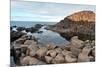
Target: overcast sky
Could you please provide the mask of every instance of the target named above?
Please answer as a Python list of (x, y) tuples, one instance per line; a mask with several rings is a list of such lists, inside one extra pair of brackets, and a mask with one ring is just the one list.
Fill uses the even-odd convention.
[(61, 20), (65, 17), (75, 12), (81, 11), (84, 10), (90, 10), (95, 12), (95, 6), (93, 5), (82, 5), (68, 4), (51, 3), (38, 2), (30, 1), (32, 2), (26, 1), (15, 1), (17, 0), (13, 1), (15, 0), (11, 1), (11, 21), (37, 21), (52, 22), (57, 22)]

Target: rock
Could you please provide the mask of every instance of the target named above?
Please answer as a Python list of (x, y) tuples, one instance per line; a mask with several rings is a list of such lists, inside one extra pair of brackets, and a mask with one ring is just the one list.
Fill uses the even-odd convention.
[(62, 54), (58, 54), (53, 60), (52, 63), (64, 63), (65, 60)]
[(21, 65), (29, 65), (30, 56), (28, 56), (24, 57), (21, 61), (20, 59)]
[(30, 57), (29, 65), (33, 65), (36, 64), (34, 65), (38, 64), (39, 60), (33, 57), (31, 59)]
[(45, 56), (45, 59), (47, 63), (51, 63), (51, 62), (53, 58), (49, 56)]
[(49, 55), (54, 58), (56, 56), (57, 52), (54, 50), (50, 50), (46, 52), (48, 53), (45, 55)]
[(71, 47), (70, 50), (71, 51), (73, 55), (77, 57), (82, 50), (74, 47)]
[(36, 51), (36, 56), (37, 54), (38, 58), (41, 58), (46, 55), (47, 49), (46, 47), (42, 47)]
[(78, 62), (90, 62), (90, 60), (89, 56), (85, 55), (81, 53), (80, 53), (78, 57)]
[(71, 51), (63, 50), (62, 53), (64, 56), (68, 55), (73, 57), (73, 55)]
[(77, 58), (73, 58), (69, 55), (66, 54), (65, 57), (65, 62), (70, 63), (76, 62), (77, 60)]
[(92, 52), (92, 56), (96, 57), (95, 56), (95, 49), (93, 49)]
[(26, 39), (20, 38), (16, 40), (16, 43), (19, 44), (24, 44), (24, 43)]
[(68, 40), (72, 39), (71, 38), (71, 37), (76, 36), (80, 37), (78, 38), (82, 40), (88, 40), (86, 39), (93, 40), (95, 39), (95, 13), (91, 11), (81, 11), (79, 12), (78, 12), (66, 17), (58, 23), (52, 26), (51, 29), (52, 30), (59, 33), (59, 34)]
[(82, 51), (82, 54), (86, 55), (87, 56), (88, 56), (92, 49), (87, 47), (84, 47)]
[(40, 29), (43, 25), (39, 24), (37, 24), (34, 26), (36, 29)]
[(38, 29), (34, 27), (32, 27), (24, 29), (27, 31), (25, 32), (29, 32), (33, 33), (37, 31), (38, 31)]
[(28, 48), (31, 52), (31, 50), (35, 50), (35, 51), (39, 49), (38, 46), (39, 45), (36, 45), (32, 44), (28, 46)]
[(47, 46), (48, 49), (49, 50), (54, 49), (58, 46), (54, 45), (56, 44), (51, 43), (47, 44), (46, 48)]
[(36, 58), (28, 56), (24, 57), (21, 61), (21, 65), (25, 65), (26, 66), (27, 65), (31, 65), (36, 64), (40, 61), (36, 59)]
[(26, 54), (27, 48), (28, 47), (21, 47), (21, 53), (22, 53)]
[(78, 36), (75, 36), (71, 38), (71, 46), (73, 46), (75, 48), (83, 48), (84, 46), (84, 42), (83, 41), (78, 39)]
[(11, 41), (10, 39), (11, 43), (12, 42), (16, 40), (22, 36), (26, 34), (21, 32), (15, 31), (11, 31), (10, 34)]
[(24, 43), (24, 45), (32, 45), (30, 44), (36, 45), (36, 42), (33, 40), (26, 40)]
[(54, 50), (58, 53), (62, 53), (62, 49), (58, 47), (59, 48), (57, 48)]
[(30, 50), (29, 54), (31, 57), (35, 56), (36, 52), (36, 50)]
[(25, 27), (17, 27), (17, 30), (21, 32), (21, 31), (25, 30)]

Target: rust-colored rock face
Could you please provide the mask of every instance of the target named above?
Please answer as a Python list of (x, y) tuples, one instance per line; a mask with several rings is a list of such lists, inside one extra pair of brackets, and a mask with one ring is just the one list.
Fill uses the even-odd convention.
[(69, 39), (74, 36), (79, 36), (79, 38), (83, 40), (90, 39), (88, 40), (93, 39), (91, 40), (95, 39), (95, 13), (91, 11), (82, 11), (78, 12), (66, 17), (58, 23), (55, 25), (54, 26), (52, 29), (57, 32), (61, 34), (61, 36), (66, 37), (64, 38)]
[(71, 15), (67, 17), (69, 19), (73, 21), (84, 21), (91, 22), (95, 22), (95, 13), (91, 11), (80, 11), (82, 12), (78, 12)]

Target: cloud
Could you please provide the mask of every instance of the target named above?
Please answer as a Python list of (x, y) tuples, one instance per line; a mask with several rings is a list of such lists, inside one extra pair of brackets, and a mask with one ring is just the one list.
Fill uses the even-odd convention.
[(69, 15), (75, 12), (85, 10), (91, 10), (95, 12), (95, 6), (87, 5), (81, 5), (69, 4), (65, 4), (61, 3), (63, 4), (53, 3), (48, 3), (40, 2), (22, 1), (12, 0), (11, 3), (11, 18), (12, 16), (11, 20), (24, 20), (22, 19), (29, 21), (27, 20), (31, 21), (35, 20), (40, 21), (38, 20), (44, 21), (48, 21), (46, 20), (51, 21), (59, 21), (64, 18), (64, 17)]

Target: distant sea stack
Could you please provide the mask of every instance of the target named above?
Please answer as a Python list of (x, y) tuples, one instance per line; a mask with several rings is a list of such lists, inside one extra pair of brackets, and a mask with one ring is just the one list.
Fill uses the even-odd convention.
[(71, 15), (66, 17), (58, 23), (51, 27), (53, 28), (50, 28), (54, 31), (55, 31), (61, 34), (61, 36), (62, 36), (69, 40), (70, 38), (74, 36), (78, 36), (80, 38), (78, 39), (87, 40), (85, 39), (94, 40), (95, 38), (95, 13), (92, 11), (79, 11), (81, 12), (77, 12)]

